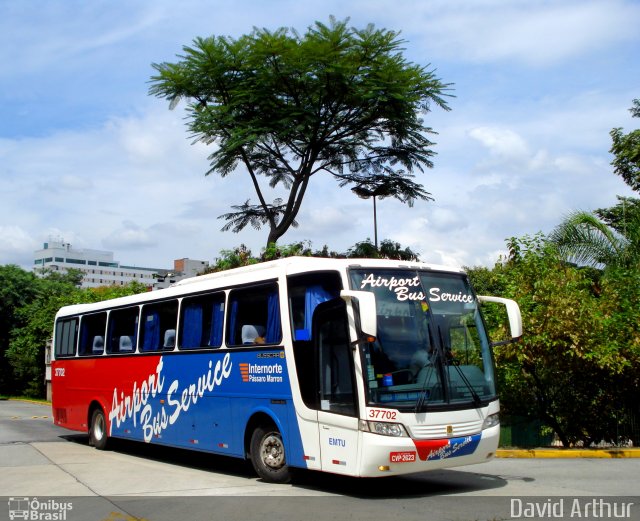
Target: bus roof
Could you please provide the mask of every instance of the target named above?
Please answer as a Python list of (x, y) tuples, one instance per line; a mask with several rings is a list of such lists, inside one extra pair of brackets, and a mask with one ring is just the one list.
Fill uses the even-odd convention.
[(58, 312), (55, 318), (72, 315), (146, 303), (149, 302), (179, 297), (187, 294), (244, 284), (254, 281), (274, 279), (282, 275), (287, 275), (318, 271), (344, 271), (348, 268), (384, 268), (417, 269), (455, 273), (465, 273), (462, 269), (441, 265), (412, 261), (405, 261), (381, 259), (360, 259), (356, 258), (340, 259), (313, 257), (288, 257), (281, 259), (260, 263), (181, 280), (165, 289), (92, 303), (71, 305), (62, 307)]

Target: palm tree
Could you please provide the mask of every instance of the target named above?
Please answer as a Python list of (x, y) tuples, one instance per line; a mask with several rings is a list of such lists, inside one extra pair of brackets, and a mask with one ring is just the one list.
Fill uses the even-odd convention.
[[(625, 213), (626, 202), (624, 198), (619, 198), (621, 202), (611, 209), (598, 210), (594, 213), (579, 211), (569, 214), (565, 219), (550, 235), (551, 242), (555, 244), (563, 257), (572, 262), (583, 265), (587, 265), (599, 268), (614, 267), (635, 267), (640, 266), (640, 213), (636, 211), (629, 212), (630, 216)], [(622, 210), (614, 213), (624, 215), (623, 220), (614, 220), (603, 216), (610, 215), (613, 210)]]
[(382, 240), (380, 246), (378, 247), (372, 243), (370, 237), (365, 240), (357, 243), (348, 250), (346, 254), (347, 258), (377, 258), (410, 261), (419, 261), (419, 256), (408, 247), (402, 249), (401, 244), (388, 239)]

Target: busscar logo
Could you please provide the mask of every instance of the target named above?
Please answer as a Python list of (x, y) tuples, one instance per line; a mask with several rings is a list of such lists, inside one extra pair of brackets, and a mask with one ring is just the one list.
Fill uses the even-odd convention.
[(259, 353), (257, 354), (257, 358), (262, 359), (281, 358), (285, 358), (285, 354), (283, 350), (279, 352), (273, 352)]
[(252, 383), (279, 383), (283, 382), (283, 366), (277, 363), (273, 364), (263, 364), (239, 363), (240, 371), (243, 382)]
[(8, 501), (10, 520), (20, 519), (46, 521), (65, 521), (67, 518), (67, 512), (73, 509), (72, 502), (63, 502), (53, 499), (48, 499), (44, 501), (40, 501), (36, 498), (31, 499), (27, 497), (10, 497)]

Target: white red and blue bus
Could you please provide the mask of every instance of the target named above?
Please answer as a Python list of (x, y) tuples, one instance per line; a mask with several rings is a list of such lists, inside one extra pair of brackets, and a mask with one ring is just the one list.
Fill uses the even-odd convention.
[(495, 455), (499, 436), (499, 402), (496, 390), (494, 358), (479, 307), (483, 299), (506, 304), (513, 339), (522, 335), (519, 307), (511, 300), (475, 295), (464, 272), (440, 266), (388, 260), (298, 258), (293, 257), (184, 280), (167, 289), (95, 303), (63, 307), (56, 316), (52, 368), (53, 415), (56, 425), (88, 433), (91, 445), (104, 450), (110, 438), (121, 438), (250, 459), (259, 477), (272, 482), (288, 482), (293, 467), (364, 477), (388, 476), (483, 462)]

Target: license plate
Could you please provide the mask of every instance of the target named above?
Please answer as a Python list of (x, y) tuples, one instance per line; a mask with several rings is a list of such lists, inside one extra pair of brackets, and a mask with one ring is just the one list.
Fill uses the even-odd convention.
[(408, 451), (404, 452), (390, 452), (390, 462), (395, 463), (399, 463), (412, 462), (416, 461), (416, 451)]

